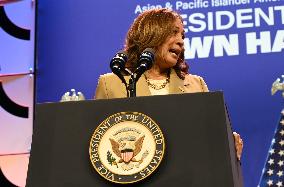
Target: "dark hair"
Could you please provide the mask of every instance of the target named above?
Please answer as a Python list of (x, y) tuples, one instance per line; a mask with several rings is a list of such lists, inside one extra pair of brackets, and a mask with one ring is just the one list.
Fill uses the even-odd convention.
[[(128, 32), (125, 43), (125, 50), (128, 54), (128, 61), (126, 65), (128, 68), (132, 69), (136, 67), (139, 56), (144, 49), (149, 48), (157, 49), (161, 45), (163, 44), (170, 35), (172, 35), (172, 29), (174, 25), (174, 22), (178, 19), (182, 20), (181, 16), (177, 13), (171, 10), (164, 8), (154, 9), (146, 11), (142, 13), (135, 19)], [(188, 72), (189, 67), (184, 59), (184, 50), (178, 60), (176, 65), (173, 67), (180, 78), (184, 80), (184, 77)]]

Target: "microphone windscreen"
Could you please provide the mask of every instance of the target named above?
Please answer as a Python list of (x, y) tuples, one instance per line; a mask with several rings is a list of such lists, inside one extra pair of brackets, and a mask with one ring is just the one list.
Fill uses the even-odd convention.
[(125, 67), (125, 63), (127, 62), (128, 56), (127, 58), (127, 53), (124, 51), (121, 51), (117, 52), (115, 56), (111, 59), (110, 66), (110, 67), (113, 72), (114, 68), (116, 69), (118, 68), (120, 69), (124, 69)]
[(139, 66), (146, 66), (146, 70), (151, 68), (154, 61), (155, 54), (155, 50), (152, 48), (146, 48), (141, 54), (139, 58)]

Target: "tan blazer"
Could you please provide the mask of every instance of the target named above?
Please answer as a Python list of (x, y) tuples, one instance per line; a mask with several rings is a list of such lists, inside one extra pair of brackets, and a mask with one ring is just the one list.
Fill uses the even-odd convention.
[[(208, 92), (208, 88), (202, 77), (195, 75), (187, 74), (184, 80), (180, 79), (177, 75), (174, 69), (172, 69), (170, 74), (169, 91), (170, 94), (192, 93), (197, 92)], [(127, 94), (125, 86), (122, 82), (116, 75), (112, 73), (108, 73), (100, 76), (96, 90), (95, 99), (103, 99), (122, 98), (127, 97)], [(144, 76), (141, 76), (137, 83), (136, 90), (137, 96), (150, 96), (151, 94)], [(129, 76), (124, 77), (128, 83), (129, 80)]]

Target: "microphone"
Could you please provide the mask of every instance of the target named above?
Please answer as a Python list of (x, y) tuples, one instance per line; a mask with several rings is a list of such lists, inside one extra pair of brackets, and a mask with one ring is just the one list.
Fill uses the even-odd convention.
[(112, 58), (110, 63), (110, 67), (113, 73), (117, 75), (125, 85), (127, 84), (123, 76), (123, 74), (122, 72), (126, 71), (125, 70), (125, 63), (126, 63), (128, 58), (126, 52), (125, 51), (121, 51), (117, 52), (115, 56)]
[(150, 48), (146, 48), (141, 54), (138, 61), (139, 66), (137, 67), (135, 71), (136, 75), (136, 83), (138, 80), (145, 71), (150, 69), (152, 66), (154, 61), (155, 51), (154, 49)]

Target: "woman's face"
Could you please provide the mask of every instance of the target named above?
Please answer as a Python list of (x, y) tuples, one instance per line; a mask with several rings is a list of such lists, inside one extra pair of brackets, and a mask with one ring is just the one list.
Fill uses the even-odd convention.
[(155, 63), (161, 68), (159, 69), (167, 69), (172, 67), (176, 65), (177, 61), (181, 54), (184, 49), (184, 40), (183, 42), (184, 36), (184, 31), (182, 22), (178, 19), (174, 22), (173, 33), (172, 31), (173, 34), (168, 37), (162, 45), (158, 47), (156, 55), (156, 59)]

